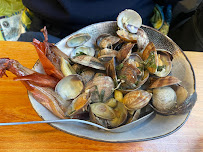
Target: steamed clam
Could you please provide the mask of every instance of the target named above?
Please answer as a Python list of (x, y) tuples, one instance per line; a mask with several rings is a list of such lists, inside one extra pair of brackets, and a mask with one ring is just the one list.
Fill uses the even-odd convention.
[(131, 33), (137, 33), (138, 28), (140, 28), (142, 24), (142, 19), (140, 15), (136, 12), (132, 10), (128, 9), (127, 9), (123, 11), (118, 15), (117, 20), (117, 24), (120, 29), (129, 31)]
[(123, 103), (128, 110), (137, 110), (142, 108), (148, 104), (152, 96), (152, 94), (146, 91), (142, 90), (135, 90), (137, 91), (133, 91), (126, 94), (123, 99)]
[(95, 54), (95, 50), (93, 48), (86, 46), (79, 46), (74, 49), (73, 50), (70, 55), (71, 58), (74, 58), (75, 56), (84, 55), (94, 56)]
[(168, 115), (172, 114), (176, 114), (184, 112), (184, 110), (182, 109), (178, 109), (182, 106), (184, 106), (185, 102), (186, 101), (188, 97), (188, 93), (186, 89), (178, 83), (182, 82), (176, 78), (171, 76), (167, 76), (167, 77), (157, 79), (150, 87), (150, 88), (153, 88), (152, 92), (153, 90), (152, 104), (153, 108), (158, 112), (162, 114)]
[(91, 36), (87, 33), (82, 33), (74, 35), (69, 38), (68, 39), (66, 43), (68, 47), (72, 48), (77, 47), (82, 45), (88, 41), (90, 40)]
[(112, 108), (106, 104), (102, 103), (95, 103), (90, 105), (90, 120), (105, 127), (110, 128), (114, 128), (119, 126), (123, 123), (124, 123), (127, 118), (128, 112), (127, 114), (127, 110), (122, 103), (118, 102), (116, 106), (117, 107)]
[(113, 45), (120, 41), (120, 38), (119, 37), (108, 34), (104, 34), (102, 35), (101, 35), (97, 38), (96, 42), (97, 46), (103, 49), (106, 48), (112, 48)]
[(92, 103), (94, 104), (90, 104), (90, 106), (92, 113), (98, 117), (103, 119), (110, 120), (114, 119), (116, 116), (114, 110), (109, 106), (103, 103)]
[(107, 76), (100, 76), (96, 77), (90, 81), (86, 84), (85, 91), (89, 91), (91, 94), (91, 100), (94, 102), (103, 102), (105, 101), (112, 95), (114, 87), (114, 82), (111, 77)]
[(84, 93), (80, 95), (72, 101), (72, 102), (69, 106), (66, 112), (66, 115), (69, 117), (73, 116), (77, 114), (83, 113), (83, 112), (87, 111), (87, 107), (91, 102), (90, 98), (90, 94), (88, 93)]
[(117, 67), (117, 76), (122, 82), (120, 87), (120, 91), (121, 90), (128, 92), (126, 91), (131, 91), (137, 89), (143, 85), (147, 80), (149, 76), (149, 72), (146, 70), (144, 70), (144, 66), (143, 61), (140, 56), (136, 53), (133, 53), (128, 59), (128, 60), (118, 66)]
[(149, 40), (147, 35), (144, 30), (140, 28), (142, 24), (142, 19), (138, 13), (132, 10), (128, 9), (126, 9), (119, 14), (117, 18), (117, 24), (119, 28), (118, 32), (117, 30), (117, 35), (122, 39), (127, 42), (133, 42), (138, 44), (138, 47), (139, 51), (143, 51), (141, 50), (148, 44)]
[(83, 90), (84, 89), (84, 85), (82, 79), (80, 75), (74, 74), (76, 75), (70, 75), (66, 77), (65, 76), (62, 80), (61, 79), (58, 83), (55, 88), (55, 90), (64, 100), (68, 100), (76, 98)]
[(171, 55), (168, 51), (161, 49), (157, 50), (152, 42), (149, 42), (146, 47), (145, 47), (143, 52), (142, 57), (145, 62), (145, 66), (148, 70), (151, 73), (156, 75), (160, 77), (164, 77), (168, 75), (171, 71), (172, 65), (172, 59)]

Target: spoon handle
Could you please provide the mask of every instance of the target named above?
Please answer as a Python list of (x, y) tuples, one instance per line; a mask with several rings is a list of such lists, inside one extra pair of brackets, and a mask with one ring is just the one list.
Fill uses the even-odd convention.
[(17, 125), (33, 124), (37, 124), (48, 123), (60, 123), (73, 122), (77, 122), (81, 123), (86, 124), (100, 128), (101, 129), (108, 130), (110, 130), (106, 128), (97, 124), (87, 121), (76, 119), (62, 119), (58, 120), (51, 120), (37, 121), (21, 122), (14, 122), (4, 123), (0, 123), (0, 126), (4, 126)]

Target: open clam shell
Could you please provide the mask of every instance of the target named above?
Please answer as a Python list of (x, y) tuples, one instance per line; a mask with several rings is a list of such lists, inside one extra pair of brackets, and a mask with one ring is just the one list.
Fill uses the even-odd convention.
[(72, 50), (70, 56), (72, 58), (79, 55), (85, 55), (94, 56), (95, 54), (95, 50), (93, 48), (86, 46), (80, 46), (76, 47), (74, 50), (73, 48), (73, 52)]
[(99, 48), (112, 48), (113, 45), (120, 41), (120, 38), (119, 37), (108, 34), (103, 34), (101, 35), (97, 38), (96, 43)]
[(117, 77), (122, 80), (124, 81), (119, 89), (121, 91), (124, 93), (126, 93), (137, 89), (141, 87), (147, 80), (149, 76), (149, 72), (146, 70), (144, 70), (143, 60), (141, 58), (137, 53), (132, 53), (131, 55), (126, 62), (123, 63), (123, 67), (120, 67), (120, 70), (118, 65), (117, 67)]
[(87, 83), (85, 89), (86, 93), (88, 90), (91, 94), (91, 100), (94, 102), (104, 102), (112, 95), (114, 87), (114, 82), (112, 78), (108, 76), (100, 76), (96, 77), (92, 80)]
[(150, 87), (150, 88), (154, 88), (153, 89), (152, 106), (154, 110), (161, 114), (168, 115), (184, 113), (187, 111), (188, 111), (188, 106), (191, 106), (188, 103), (189, 98), (192, 98), (190, 97), (188, 92), (184, 87), (179, 84), (181, 81), (175, 77), (169, 76), (166, 77), (157, 79)]
[(66, 77), (65, 77), (59, 81), (55, 88), (55, 90), (64, 100), (68, 100), (76, 98), (84, 89), (84, 85), (82, 79), (80, 75), (74, 74), (75, 75), (70, 75)]
[(66, 112), (66, 114), (68, 117), (72, 117), (77, 114), (84, 113), (86, 110), (87, 112), (87, 107), (91, 102), (90, 98), (90, 94), (88, 93), (84, 93), (80, 95), (72, 101), (72, 102), (69, 106)]
[(170, 71), (171, 73), (172, 65), (172, 56), (168, 51), (161, 49), (157, 49), (158, 60), (158, 64), (157, 71), (156, 70), (155, 75), (159, 76), (160, 77), (164, 77), (168, 75), (169, 75)]
[(125, 10), (120, 13), (119, 14), (117, 18), (117, 24), (120, 29), (126, 30), (132, 33), (137, 33), (136, 28), (137, 28), (141, 27), (142, 23), (142, 19), (140, 15), (135, 11), (130, 9), (127, 9)]
[(114, 56), (110, 61), (105, 64), (106, 68), (106, 74), (112, 78), (117, 85), (117, 79), (116, 66), (115, 68), (116, 64), (116, 60)]
[(73, 48), (73, 47), (77, 47), (82, 45), (91, 39), (91, 36), (87, 33), (80, 33), (75, 35), (74, 35), (69, 38), (68, 39), (66, 42), (67, 46)]
[(154, 44), (152, 43), (154, 42), (149, 42), (145, 48), (142, 55), (142, 59), (146, 62), (145, 65), (146, 63), (145, 67), (149, 70), (148, 71), (153, 74), (157, 71), (158, 63), (158, 57), (156, 49)]

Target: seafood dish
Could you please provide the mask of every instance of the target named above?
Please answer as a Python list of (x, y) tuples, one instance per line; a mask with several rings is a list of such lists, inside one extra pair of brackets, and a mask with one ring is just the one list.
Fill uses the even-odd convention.
[(102, 33), (96, 37), (91, 46), (85, 45), (91, 40), (91, 34), (87, 33), (79, 33), (71, 36), (66, 40), (65, 47), (70, 51), (61, 50), (55, 45), (48, 42), (48, 34), (45, 26), (42, 30), (45, 39), (42, 43), (35, 38), (32, 43), (36, 49), (37, 53), (39, 57), (39, 61), (43, 68), (41, 72), (26, 68), (17, 61), (13, 59), (5, 58), (0, 58), (0, 77), (6, 75), (6, 69), (17, 76), (13, 79), (16, 81), (21, 81), (32, 95), (34, 99), (46, 108), (56, 116), (61, 119), (80, 119), (93, 122), (107, 128), (112, 129), (132, 123), (146, 116), (155, 112), (161, 115), (177, 115), (187, 113), (193, 108), (196, 100), (192, 98), (195, 89), (190, 86), (186, 86), (182, 84), (182, 80), (172, 74), (174, 67), (176, 55), (167, 49), (159, 48), (152, 42), (145, 31), (142, 27), (142, 19), (138, 13), (127, 8), (118, 15), (116, 24), (117, 28), (114, 34), (110, 33)]

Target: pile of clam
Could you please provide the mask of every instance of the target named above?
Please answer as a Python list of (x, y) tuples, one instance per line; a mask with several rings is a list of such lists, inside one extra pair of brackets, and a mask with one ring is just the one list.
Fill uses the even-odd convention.
[(172, 76), (169, 76), (172, 68), (172, 54), (166, 50), (160, 49), (156, 49), (153, 43), (149, 41), (146, 32), (141, 28), (142, 20), (138, 13), (132, 10), (125, 10), (118, 15), (117, 20), (118, 30), (116, 35), (111, 35), (107, 33), (102, 34), (96, 39), (95, 48), (92, 48), (84, 45), (92, 38), (88, 33), (82, 33), (71, 36), (67, 41), (67, 47), (72, 48), (70, 55), (70, 62), (61, 58), (61, 70), (66, 77), (59, 81), (55, 89), (58, 94), (65, 100), (70, 100), (71, 102), (66, 113), (67, 117), (81, 119), (85, 117), (89, 120), (108, 128), (114, 128), (129, 123), (138, 119), (143, 116), (152, 107), (153, 109), (161, 114), (167, 115), (181, 113), (177, 109), (185, 101), (188, 96), (187, 90), (180, 85), (180, 80)]

